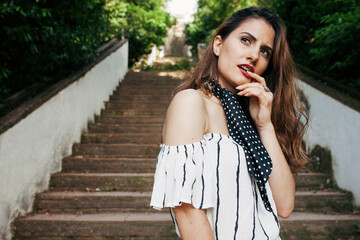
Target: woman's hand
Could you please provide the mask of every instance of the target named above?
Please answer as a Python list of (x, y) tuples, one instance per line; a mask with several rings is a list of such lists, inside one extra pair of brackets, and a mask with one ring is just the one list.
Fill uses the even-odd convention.
[(271, 114), (273, 95), (270, 91), (265, 90), (266, 83), (264, 78), (254, 73), (248, 72), (252, 79), (252, 82), (241, 85), (236, 88), (240, 91), (237, 95), (250, 97), (250, 107), (249, 105), (250, 114), (256, 125), (261, 140), (272, 159), (273, 167), (271, 175), (269, 179), (269, 183), (271, 187), (274, 200), (277, 208), (277, 212), (280, 217), (286, 218), (290, 215), (294, 208), (295, 196), (295, 186), (294, 179), (281, 148), (278, 142), (274, 128), (271, 121)]
[(253, 73), (249, 71), (248, 74), (252, 77), (252, 82), (241, 85), (235, 88), (240, 91), (237, 95), (250, 97), (250, 104), (249, 106), (250, 114), (255, 123), (258, 130), (259, 131), (268, 127), (272, 127), (271, 116), (272, 103), (273, 99), (273, 95), (270, 91), (266, 91), (264, 88), (266, 85), (265, 79), (257, 74)]

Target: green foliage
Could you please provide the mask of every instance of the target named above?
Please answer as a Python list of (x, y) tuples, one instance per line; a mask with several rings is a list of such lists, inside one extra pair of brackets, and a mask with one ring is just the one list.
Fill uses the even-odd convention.
[(256, 0), (199, 0), (197, 12), (194, 16), (194, 21), (191, 23), (186, 25), (186, 42), (190, 43), (194, 46), (193, 49), (194, 54), (198, 53), (197, 52), (197, 43), (208, 43), (215, 32), (216, 28), (228, 17), (234, 12), (242, 8), (250, 6), (255, 4)]
[(360, 48), (360, 15), (359, 2), (355, 0), (325, 0), (321, 1), (313, 0), (258, 0), (260, 6), (266, 7), (279, 15), (285, 21), (287, 28), (287, 36), (296, 61), (299, 63), (311, 68), (315, 71), (325, 74), (343, 84), (351, 87), (360, 90), (359, 66)]
[[(360, 4), (352, 9), (348, 9), (348, 12), (338, 12), (331, 15), (327, 15), (321, 18), (321, 22), (325, 24), (325, 26), (316, 30), (313, 42), (309, 52), (312, 62), (319, 66), (319, 71), (324, 72), (328, 71), (330, 75), (340, 78), (340, 82), (347, 83), (351, 87), (360, 89), (360, 79), (359, 75), (360, 63), (359, 59), (360, 55)], [(344, 76), (351, 81), (342, 80)]]
[(213, 0), (199, 0), (198, 5), (198, 10), (194, 17), (194, 21), (186, 26), (186, 41), (194, 46), (193, 49), (195, 55), (197, 51), (197, 44), (201, 42), (208, 43), (215, 30), (220, 24), (224, 20), (233, 12), (241, 8), (253, 5), (267, 8), (280, 16), (285, 22), (287, 29), (287, 36), (293, 56), (297, 62), (314, 70), (330, 77), (343, 84), (360, 91), (360, 60), (360, 2), (356, 0), (257, 0), (238, 1), (236, 0), (227, 1), (223, 0), (219, 1)]
[(90, 62), (95, 54), (95, 50), (103, 42), (107, 39), (105, 34), (108, 34), (108, 19), (107, 14), (104, 8), (105, 0), (76, 0), (58, 1), (36, 0), (5, 0), (0, 5), (0, 34), (2, 37), (0, 44), (0, 100), (6, 97), (10, 94), (36, 82), (43, 82), (50, 83), (62, 78), (85, 63)]
[(162, 45), (163, 44), (167, 35), (167, 30), (173, 23), (168, 13), (164, 12), (163, 6), (164, 2), (163, 0), (155, 0), (147, 1), (143, 0), (139, 1), (110, 0), (108, 3), (108, 7), (111, 14), (111, 24), (113, 31), (113, 37), (118, 37), (123, 36), (129, 40), (129, 61), (131, 65), (137, 61), (143, 54), (147, 53), (152, 44)]
[(163, 43), (166, 36), (168, 27), (172, 24), (169, 14), (163, 10), (164, 0), (65, 0), (61, 1), (39, 0), (5, 0), (0, 2), (0, 33), (2, 41), (0, 41), (0, 101), (12, 94), (36, 82), (53, 83), (61, 79), (80, 67), (92, 61), (98, 54), (96, 49), (113, 37), (120, 38), (124, 37), (129, 39), (129, 59), (131, 65), (148, 51), (149, 47), (154, 43), (159, 45)]

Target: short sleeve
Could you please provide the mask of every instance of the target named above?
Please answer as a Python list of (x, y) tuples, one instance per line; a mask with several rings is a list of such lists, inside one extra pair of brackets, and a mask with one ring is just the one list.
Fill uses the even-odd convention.
[(216, 202), (214, 189), (215, 185), (214, 168), (213, 164), (209, 159), (206, 149), (206, 141), (204, 140), (190, 144), (176, 146), (160, 145), (161, 150), (158, 157), (154, 179), (153, 191), (150, 206), (158, 210), (167, 207), (174, 207), (179, 206), (183, 203), (191, 204), (198, 209), (204, 209), (214, 207)]

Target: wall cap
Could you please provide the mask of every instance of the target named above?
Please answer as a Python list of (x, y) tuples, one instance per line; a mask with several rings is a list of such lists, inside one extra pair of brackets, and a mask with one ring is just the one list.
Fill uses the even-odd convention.
[(356, 111), (360, 112), (360, 99), (360, 93), (346, 87), (342, 86), (338, 83), (332, 79), (324, 76), (309, 69), (301, 65), (297, 64), (296, 66), (298, 70), (300, 80), (308, 84), (327, 95), (335, 99), (340, 102)]

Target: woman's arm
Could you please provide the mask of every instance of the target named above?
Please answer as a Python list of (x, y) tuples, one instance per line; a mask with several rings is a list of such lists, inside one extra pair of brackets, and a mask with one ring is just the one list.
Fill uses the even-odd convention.
[(199, 209), (195, 209), (191, 204), (187, 204), (183, 203), (182, 205), (173, 209), (182, 239), (187, 240), (213, 240), (214, 238), (209, 222), (207, 218), (204, 210)]
[(275, 203), (276, 203), (278, 215), (283, 218), (289, 217), (294, 208), (295, 196), (295, 184), (293, 176), (291, 171), (279, 144), (277, 139), (273, 125), (272, 124), (265, 128), (258, 129), (261, 140), (269, 154), (272, 160), (273, 168), (270, 176), (269, 181)]
[(290, 215), (294, 208), (295, 196), (295, 182), (292, 173), (283, 153), (275, 133), (274, 127), (271, 121), (271, 112), (273, 97), (273, 93), (265, 91), (263, 86), (266, 85), (265, 79), (254, 73), (248, 72), (250, 76), (255, 80), (251, 83), (247, 83), (237, 87), (239, 91), (238, 95), (250, 97), (250, 113), (255, 123), (261, 139), (272, 160), (273, 168), (269, 180), (269, 182), (277, 209), (278, 215), (283, 218), (286, 218)]
[[(202, 97), (194, 90), (184, 90), (177, 94), (172, 101), (168, 109), (163, 131), (163, 142), (167, 145), (181, 145), (196, 142), (202, 140), (206, 129), (206, 109)], [(212, 231), (204, 210), (196, 209), (190, 204), (182, 203), (182, 205), (174, 208), (173, 209), (182, 239), (200, 240), (204, 239), (209, 240), (214, 239)]]

